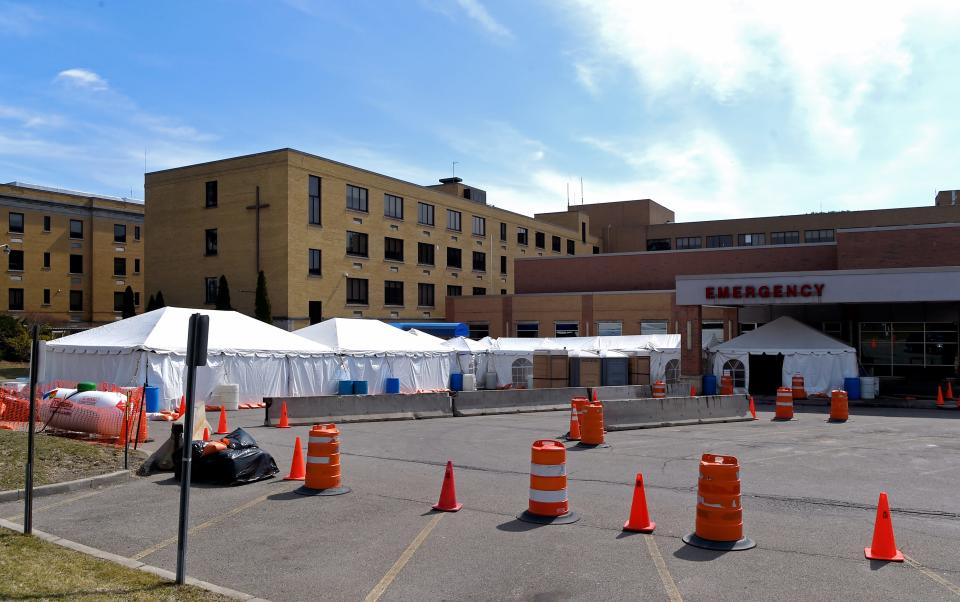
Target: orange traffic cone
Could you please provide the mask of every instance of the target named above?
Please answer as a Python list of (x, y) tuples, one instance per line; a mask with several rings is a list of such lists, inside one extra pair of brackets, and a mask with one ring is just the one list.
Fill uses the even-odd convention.
[(186, 409), (185, 396), (181, 396), (179, 408), (177, 414), (177, 420), (181, 417), (186, 413)]
[(936, 405), (939, 406), (943, 406), (944, 404), (944, 399), (941, 386), (938, 385), (937, 392)]
[(693, 385), (691, 385), (690, 390), (690, 395), (691, 397), (695, 397), (696, 395), (696, 387)]
[(749, 402), (749, 410), (753, 419), (754, 420), (758, 420), (755, 405), (754, 398), (750, 395)]
[(207, 442), (210, 440), (209, 433), (209, 429), (206, 427), (204, 427), (202, 435), (202, 441)]
[(218, 427), (216, 433), (217, 435), (229, 434), (225, 409), (225, 407), (221, 405), (220, 408), (220, 413)]
[(596, 388), (595, 387), (592, 391), (592, 401), (594, 402), (598, 402), (598, 396)]
[(439, 500), (437, 504), (433, 506), (434, 510), (449, 512), (456, 512), (462, 508), (462, 504), (457, 502), (454, 475), (452, 461), (448, 460), (446, 467), (443, 481)]
[(288, 419), (286, 401), (284, 400), (281, 406), (281, 414), (279, 422), (276, 428), (290, 428)]
[(874, 532), (871, 547), (864, 549), (866, 559), (900, 562), (904, 562), (904, 556), (897, 548), (886, 493), (881, 491), (879, 499)]
[(283, 478), (286, 480), (295, 480), (304, 481), (306, 474), (306, 467), (302, 451), (301, 441), (298, 435), (295, 440), (295, 445), (292, 463), (289, 475)]
[(629, 519), (624, 525), (623, 530), (632, 532), (651, 533), (655, 530), (656, 525), (649, 517), (645, 496), (642, 473), (637, 473), (633, 497)]
[(947, 387), (946, 398), (948, 400), (954, 400), (954, 394), (952, 388), (952, 384), (949, 380), (947, 383)]
[(575, 406), (571, 406), (570, 425), (567, 439), (573, 441), (579, 441), (581, 438), (581, 432), (577, 412)]
[(137, 442), (140, 443), (150, 441), (149, 437), (148, 426), (149, 420), (144, 413), (138, 413), (137, 419), (139, 426), (137, 438)]

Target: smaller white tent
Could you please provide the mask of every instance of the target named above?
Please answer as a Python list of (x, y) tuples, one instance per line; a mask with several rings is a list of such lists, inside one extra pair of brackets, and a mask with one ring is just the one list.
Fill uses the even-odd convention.
[(486, 373), (489, 360), (490, 339), (486, 338), (480, 341), (475, 341), (466, 337), (461, 336), (444, 341), (443, 345), (454, 351), (454, 356), (452, 362), (452, 373), (474, 374), (479, 384)]
[(711, 347), (713, 373), (719, 378), (728, 362), (737, 361), (743, 366), (745, 387), (749, 388), (750, 377), (749, 364), (749, 355), (775, 355), (780, 354), (784, 355), (780, 386), (791, 387), (793, 374), (801, 374), (804, 378), (805, 389), (809, 393), (828, 393), (833, 389), (842, 388), (844, 378), (858, 376), (858, 366), (855, 349), (792, 318), (785, 316), (730, 340)]
[(360, 380), (368, 382), (368, 392), (372, 394), (384, 392), (387, 378), (399, 378), (401, 393), (414, 393), (424, 391), (443, 390), (449, 388), (451, 350), (442, 343), (433, 341), (426, 337), (414, 335), (378, 320), (333, 318), (293, 332), (295, 334), (333, 349), (338, 354), (339, 366), (328, 375), (323, 384), (325, 394), (336, 394), (338, 380)]

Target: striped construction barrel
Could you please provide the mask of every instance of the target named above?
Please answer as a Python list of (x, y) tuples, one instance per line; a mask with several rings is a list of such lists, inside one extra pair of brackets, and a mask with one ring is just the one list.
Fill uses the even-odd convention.
[(304, 495), (334, 495), (350, 492), (349, 488), (341, 487), (341, 475), (339, 431), (335, 424), (314, 424), (309, 433), (306, 463), (306, 472), (304, 485), (295, 492)]
[(569, 511), (569, 504), (567, 495), (566, 450), (562, 442), (555, 440), (538, 440), (533, 442), (531, 450), (531, 460), (528, 509), (516, 517), (522, 521), (544, 524), (561, 524), (575, 522), (580, 517)]

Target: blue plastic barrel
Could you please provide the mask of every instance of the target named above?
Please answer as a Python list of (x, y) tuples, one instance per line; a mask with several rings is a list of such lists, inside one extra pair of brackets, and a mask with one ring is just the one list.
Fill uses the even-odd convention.
[(385, 394), (396, 394), (400, 393), (400, 378), (385, 378)]
[(352, 393), (355, 395), (366, 395), (368, 392), (368, 381), (362, 380), (356, 380), (352, 382)]
[(451, 376), (451, 389), (455, 391), (463, 391), (463, 373), (452, 373)]
[(848, 400), (859, 400), (861, 396), (860, 391), (860, 381), (859, 377), (851, 377), (847, 378), (844, 378), (844, 390), (847, 392)]
[(717, 376), (708, 374), (703, 376), (702, 381), (702, 395), (717, 395)]
[(146, 413), (156, 413), (160, 411), (160, 392), (158, 387), (154, 386), (145, 386), (145, 395)]
[(338, 383), (338, 387), (337, 391), (338, 395), (349, 395), (353, 394), (353, 380), (339, 380)]

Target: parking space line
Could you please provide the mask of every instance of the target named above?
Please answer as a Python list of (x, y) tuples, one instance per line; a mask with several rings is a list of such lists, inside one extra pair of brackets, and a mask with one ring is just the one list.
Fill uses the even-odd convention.
[(912, 558), (904, 554), (904, 558), (907, 564), (915, 568), (927, 577), (939, 584), (960, 598), (960, 587), (954, 584), (948, 580), (923, 566)]
[(675, 583), (667, 568), (661, 553), (653, 535), (645, 533), (644, 538), (647, 545), (648, 551), (653, 561), (669, 599), (672, 602), (684, 602)]
[[(45, 505), (34, 508), (34, 513), (66, 505), (79, 500), (97, 495), (98, 495), (113, 488), (104, 488), (90, 491), (65, 499)], [(23, 519), (23, 511), (22, 513), (5, 518), (5, 520), (17, 522)]]
[(425, 540), (436, 525), (441, 520), (444, 515), (443, 513), (437, 513), (417, 535), (404, 551), (399, 558), (364, 599), (364, 602), (377, 602), (393, 581), (399, 574)]

